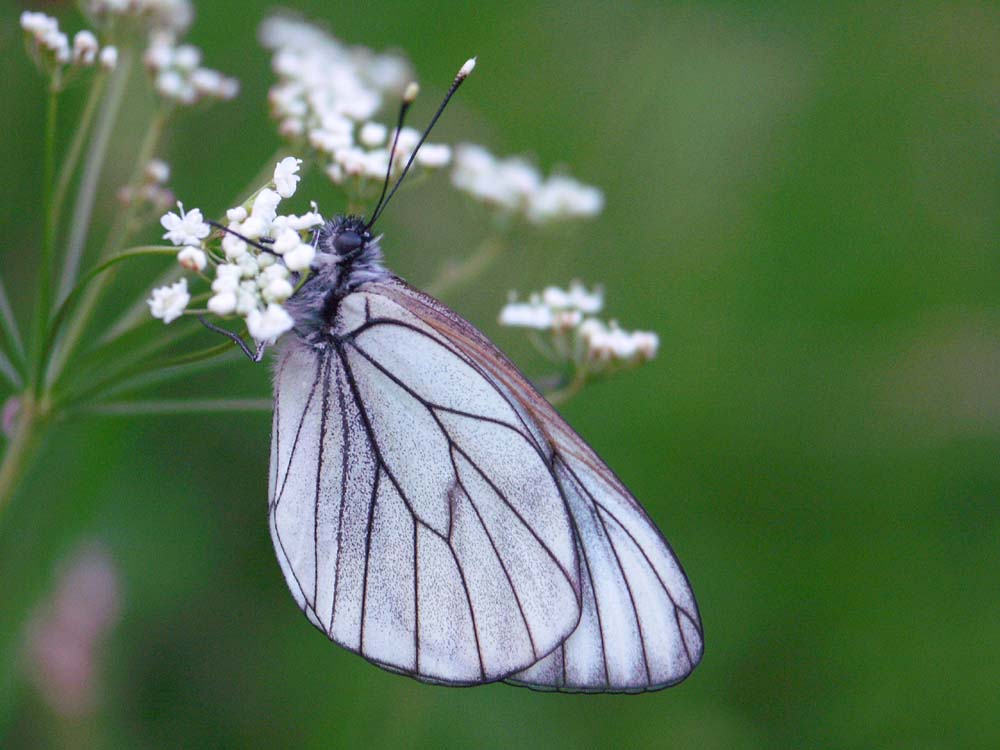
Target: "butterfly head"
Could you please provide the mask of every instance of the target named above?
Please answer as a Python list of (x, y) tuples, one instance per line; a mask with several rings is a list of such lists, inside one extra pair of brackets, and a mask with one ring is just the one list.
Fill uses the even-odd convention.
[(377, 242), (365, 225), (365, 220), (361, 217), (352, 215), (332, 217), (318, 232), (316, 238), (316, 248), (318, 253), (328, 256), (327, 260), (342, 264), (360, 258), (365, 255), (367, 249), (374, 244), (377, 248)]
[(312, 263), (318, 285), (344, 294), (362, 283), (384, 277), (388, 274), (382, 265), (382, 252), (380, 246), (380, 236), (373, 236), (366, 226), (364, 218), (353, 215), (331, 217), (316, 233), (315, 238), (316, 257)]

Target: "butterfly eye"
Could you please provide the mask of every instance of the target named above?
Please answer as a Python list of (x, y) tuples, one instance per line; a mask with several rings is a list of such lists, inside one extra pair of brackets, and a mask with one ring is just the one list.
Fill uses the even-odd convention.
[(351, 231), (344, 231), (336, 236), (334, 240), (334, 245), (335, 249), (339, 255), (344, 255), (356, 250), (361, 247), (363, 243), (363, 239), (357, 232)]

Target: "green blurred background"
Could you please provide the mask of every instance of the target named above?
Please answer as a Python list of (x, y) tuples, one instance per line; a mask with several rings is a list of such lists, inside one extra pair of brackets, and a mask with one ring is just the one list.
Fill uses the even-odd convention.
[[(563, 413), (639, 496), (671, 541), (690, 575), (702, 610), (707, 646), (702, 666), (680, 687), (642, 696), (551, 696), (501, 685), (472, 689), (431, 688), (379, 670), (326, 641), (297, 611), (274, 559), (265, 516), (269, 415), (106, 418), (64, 424), (0, 525), (0, 746), (226, 747), (450, 746), (752, 748), (791, 747), (1000, 748), (1000, 148), (1000, 11), (996, 3), (422, 2), (286, 1), (348, 41), (407, 50), (425, 87), (414, 122), (425, 121), (437, 97), (466, 56), (479, 54), (479, 67), (440, 126), (437, 139), (481, 141), (499, 153), (535, 152), (544, 168), (560, 163), (606, 191), (608, 207), (601, 220), (573, 230), (526, 234), (502, 264), (446, 301), (486, 331), (531, 373), (542, 366), (517, 333), (493, 322), (509, 288), (528, 290), (578, 277), (606, 285), (609, 315), (661, 334), (661, 356), (648, 366), (586, 389)], [(178, 196), (214, 215), (227, 206), (278, 144), (264, 99), (272, 77), (254, 32), (270, 2), (201, 0), (190, 40), (206, 49), (206, 63), (242, 79), (240, 99), (185, 116), (164, 147)], [(123, 580), (123, 618), (104, 649), (102, 706), (83, 727), (61, 726), (23, 677), (18, 653), (28, 611), (53, 587), (56, 564), (83, 539), (101, 539), (114, 556)], [(0, 1), (2, 269), (23, 320), (27, 317), (39, 230), (42, 82), (21, 51), (18, 2)], [(388, 261), (418, 286), (483, 238), (482, 216), (463, 203), (441, 176), (401, 195), (383, 221)], [(181, 386), (196, 394), (268, 395), (268, 371), (236, 363)], [(114, 304), (141, 294), (154, 272), (144, 269), (116, 284)], [(29, 7), (58, 13), (71, 31), (81, 22), (68, 3), (40, 2)], [(316, 180), (308, 188), (328, 212), (337, 209), (335, 191)], [(124, 174), (135, 133), (119, 133)]]

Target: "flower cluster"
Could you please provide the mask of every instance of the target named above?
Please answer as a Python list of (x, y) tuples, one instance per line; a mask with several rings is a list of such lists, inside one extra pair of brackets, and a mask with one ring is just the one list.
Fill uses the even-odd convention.
[[(281, 199), (292, 197), (298, 187), (300, 159), (288, 157), (277, 164), (270, 185), (260, 190), (243, 205), (227, 210), (227, 225), (220, 241), (210, 239), (211, 227), (199, 209), (186, 210), (178, 203), (179, 213), (169, 212), (161, 218), (165, 239), (180, 248), (177, 258), (181, 266), (211, 282), (206, 311), (222, 317), (237, 315), (245, 321), (249, 333), (257, 342), (272, 342), (292, 328), (293, 320), (282, 304), (293, 294), (295, 287), (308, 273), (316, 251), (305, 235), (324, 222), (313, 203), (312, 210), (302, 215), (278, 215)], [(152, 315), (168, 323), (181, 316), (191, 301), (186, 278), (155, 290), (148, 302)], [(214, 269), (214, 279), (203, 274), (210, 264)]]
[(614, 321), (607, 323), (593, 316), (603, 309), (604, 302), (603, 293), (599, 288), (589, 291), (579, 281), (573, 281), (566, 290), (556, 287), (548, 287), (541, 292), (531, 294), (526, 301), (519, 301), (516, 294), (512, 292), (509, 302), (500, 310), (499, 321), (501, 325), (549, 332), (551, 341), (545, 342), (534, 336), (532, 341), (549, 359), (560, 365), (570, 365), (581, 380), (638, 365), (655, 357), (659, 341), (656, 333), (643, 331), (625, 331)]
[(79, 68), (92, 67), (97, 64), (107, 71), (114, 68), (117, 63), (118, 55), (117, 48), (110, 45), (101, 47), (95, 34), (87, 29), (79, 31), (75, 34), (71, 43), (67, 34), (60, 30), (57, 19), (40, 12), (24, 11), (20, 17), (20, 25), (28, 35), (32, 54), (39, 67), (51, 74), (67, 65)]
[(239, 82), (213, 69), (201, 66), (202, 54), (200, 49), (190, 44), (176, 45), (172, 33), (164, 32), (153, 34), (143, 58), (144, 62), (154, 81), (155, 91), (166, 99), (184, 105), (192, 105), (206, 99), (231, 100), (239, 93)]
[[(377, 54), (367, 48), (347, 46), (323, 30), (307, 22), (283, 16), (274, 16), (263, 22), (260, 31), (261, 44), (273, 52), (272, 67), (279, 80), (268, 93), (272, 112), (278, 121), (281, 134), (297, 143), (306, 143), (320, 155), (321, 163), (331, 181), (363, 197), (380, 185), (389, 168), (390, 147), (396, 132), (372, 118), (380, 111), (386, 94), (411, 98), (417, 95), (409, 63), (402, 57), (392, 54)], [(451, 159), (451, 149), (445, 145), (424, 143), (414, 161), (418, 165), (431, 170), (447, 166)], [(404, 127), (400, 131), (392, 166), (393, 174), (398, 174), (411, 156), (421, 136), (417, 130)]]
[(534, 293), (524, 302), (518, 302), (516, 293), (512, 292), (509, 302), (501, 311), (499, 320), (502, 325), (516, 327), (525, 327), (540, 330), (568, 330), (579, 326), (583, 321), (583, 316), (599, 312), (603, 306), (603, 292), (599, 287), (589, 293), (580, 281), (573, 281), (567, 290), (552, 286), (545, 288), (542, 293)]
[(451, 177), (453, 185), (502, 214), (522, 217), (537, 225), (563, 220), (596, 216), (604, 209), (604, 195), (598, 188), (581, 183), (567, 175), (554, 174), (545, 179), (537, 168), (521, 157), (499, 159), (482, 146), (471, 144), (459, 144), (455, 150), (455, 162)]
[(98, 23), (105, 23), (120, 18), (134, 19), (148, 28), (178, 33), (186, 30), (191, 24), (194, 18), (194, 9), (189, 0), (87, 0), (84, 4), (85, 12)]

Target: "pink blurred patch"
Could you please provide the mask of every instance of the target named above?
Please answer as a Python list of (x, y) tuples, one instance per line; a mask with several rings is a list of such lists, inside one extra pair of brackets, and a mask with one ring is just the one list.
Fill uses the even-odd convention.
[(77, 718), (92, 712), (100, 701), (99, 660), (101, 646), (119, 619), (121, 604), (121, 590), (118, 572), (110, 553), (101, 545), (85, 544), (72, 554), (61, 568), (55, 589), (49, 597), (41, 602), (30, 619), (26, 640), (27, 671), (30, 678), (41, 695), (55, 712), (67, 718)]

